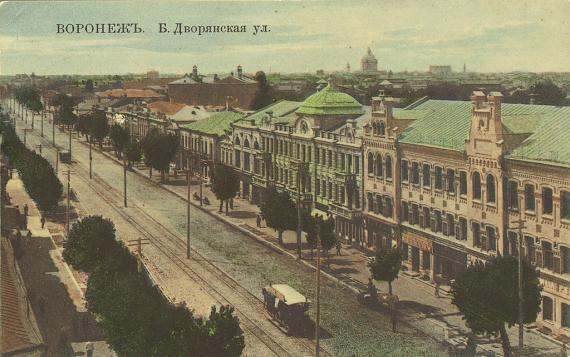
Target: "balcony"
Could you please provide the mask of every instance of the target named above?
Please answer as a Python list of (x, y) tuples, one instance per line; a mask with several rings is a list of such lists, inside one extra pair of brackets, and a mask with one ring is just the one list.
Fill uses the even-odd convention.
[(362, 211), (359, 209), (350, 209), (347, 207), (340, 205), (336, 203), (329, 203), (329, 212), (332, 214), (340, 216), (349, 220), (351, 220), (362, 217)]
[(252, 184), (260, 187), (267, 188), (268, 181), (267, 178), (260, 176), (256, 175), (252, 175), (251, 180), (252, 178)]

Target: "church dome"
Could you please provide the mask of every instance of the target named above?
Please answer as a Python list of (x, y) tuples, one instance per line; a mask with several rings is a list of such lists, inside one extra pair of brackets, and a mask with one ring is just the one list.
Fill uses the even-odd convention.
[(298, 114), (321, 116), (359, 116), (365, 113), (361, 104), (351, 96), (345, 93), (338, 91), (329, 84), (328, 86), (312, 95), (306, 99), (296, 112)]
[(376, 62), (377, 60), (373, 53), (372, 52), (370, 48), (368, 48), (367, 52), (363, 57), (361, 61), (364, 62)]

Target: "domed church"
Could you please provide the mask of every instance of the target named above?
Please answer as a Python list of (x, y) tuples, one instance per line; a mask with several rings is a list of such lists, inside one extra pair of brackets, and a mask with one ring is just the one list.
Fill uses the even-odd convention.
[(368, 48), (367, 53), (361, 60), (361, 67), (363, 72), (377, 72), (378, 70), (378, 61), (372, 52), (370, 48)]

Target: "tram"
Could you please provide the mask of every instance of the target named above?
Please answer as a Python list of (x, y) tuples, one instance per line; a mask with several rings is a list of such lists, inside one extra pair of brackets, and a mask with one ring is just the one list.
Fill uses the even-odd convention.
[(264, 304), (265, 308), (272, 320), (278, 323), (278, 327), (288, 335), (305, 333), (308, 329), (310, 320), (307, 314), (310, 305), (310, 301), (304, 296), (288, 285), (282, 284), (272, 284), (263, 288), (262, 292), (264, 299)]

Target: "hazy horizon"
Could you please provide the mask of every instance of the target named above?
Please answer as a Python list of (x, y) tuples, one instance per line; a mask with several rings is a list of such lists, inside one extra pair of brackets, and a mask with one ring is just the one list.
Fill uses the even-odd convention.
[[(0, 74), (5, 75), (34, 72), (39, 75), (94, 75), (137, 74), (152, 70), (172, 74), (189, 73), (195, 63), (201, 73), (229, 73), (240, 63), (246, 72), (314, 73), (317, 69), (341, 72), (349, 62), (353, 71), (360, 70), (360, 60), (369, 46), (379, 61), (378, 70), (427, 72), (429, 64), (451, 65), (454, 72), (462, 72), (464, 62), (468, 72), (488, 73), (525, 72), (570, 72), (570, 27), (567, 19), (570, 14), (570, 0), (527, 1), (514, 0), (494, 1), (480, 0), (436, 1), (388, 0), (383, 1), (355, 1), (348, 4), (339, 1), (271, 2), (236, 1), (232, 2), (151, 2), (145, 1), (111, 2), (78, 1), (74, 2), (3, 2), (0, 6)], [(158, 34), (158, 22), (163, 22), (173, 29), (177, 21), (189, 25), (248, 25), (270, 25), (271, 32), (254, 35), (250, 33), (184, 34)], [(116, 23), (137, 21), (146, 32), (138, 34), (56, 34), (56, 23)]]

